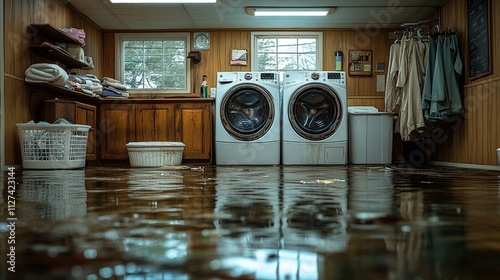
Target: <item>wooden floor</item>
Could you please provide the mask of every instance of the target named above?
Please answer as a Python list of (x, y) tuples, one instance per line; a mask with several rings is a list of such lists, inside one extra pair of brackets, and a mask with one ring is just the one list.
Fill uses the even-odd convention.
[(4, 187), (0, 197), (3, 207), (0, 216), (1, 254), (10, 258), (1, 268), (1, 279), (413, 279), (496, 279), (500, 271), (500, 175), (493, 171), (430, 167), (404, 168), (389, 165), (361, 166), (183, 166), (156, 168), (130, 168), (126, 166), (104, 166), (75, 170), (15, 170), (15, 174), (4, 174)]

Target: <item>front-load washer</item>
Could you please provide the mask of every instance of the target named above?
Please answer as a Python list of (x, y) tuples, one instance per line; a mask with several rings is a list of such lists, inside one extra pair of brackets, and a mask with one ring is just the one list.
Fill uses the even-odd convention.
[(281, 130), (280, 89), (279, 76), (277, 72), (217, 72), (217, 89), (215, 112), (215, 146), (216, 156), (215, 160), (217, 165), (275, 165), (280, 163)]
[(346, 164), (348, 155), (348, 124), (346, 78), (344, 71), (292, 71), (283, 73), (282, 88), (283, 99), (282, 110), (282, 165), (327, 165)]

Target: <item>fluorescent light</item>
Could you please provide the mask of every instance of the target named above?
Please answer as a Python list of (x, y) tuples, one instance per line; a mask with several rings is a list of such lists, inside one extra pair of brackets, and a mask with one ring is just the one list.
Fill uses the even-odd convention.
[(325, 16), (329, 13), (326, 11), (262, 11), (256, 10), (254, 13), (255, 16)]
[(274, 7), (246, 7), (247, 14), (255, 16), (288, 16), (292, 17), (297, 16), (326, 16), (333, 13), (336, 9), (333, 7)]
[(110, 0), (111, 3), (215, 3), (218, 1), (216, 0)]

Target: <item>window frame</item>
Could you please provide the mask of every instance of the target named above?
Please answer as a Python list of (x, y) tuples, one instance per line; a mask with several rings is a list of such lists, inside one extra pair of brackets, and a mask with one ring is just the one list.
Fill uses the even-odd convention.
[[(191, 39), (191, 33), (187, 32), (164, 32), (160, 33), (115, 33), (115, 75), (119, 81), (124, 81), (124, 65), (123, 60), (124, 46), (123, 42), (132, 40), (145, 41), (149, 39), (155, 39), (182, 38), (186, 41), (185, 49), (186, 57), (189, 52), (191, 44), (190, 37)], [(146, 96), (150, 98), (159, 95), (171, 95), (174, 97), (191, 96), (196, 95), (192, 89), (191, 65), (191, 61), (186, 58), (185, 72), (186, 84), (186, 89), (128, 89), (127, 91), (131, 97), (137, 97)]]
[[(266, 36), (278, 38), (281, 37), (292, 37), (296, 38), (303, 37), (316, 37), (317, 42), (316, 49), (316, 59), (317, 63), (316, 68), (318, 69), (311, 69), (311, 71), (319, 71), (323, 70), (323, 32), (303, 31), (259, 31), (255, 32), (251, 32), (251, 67), (252, 71), (261, 71), (257, 69), (258, 63), (258, 56), (256, 51), (257, 39), (262, 36)], [(282, 72), (283, 70), (278, 69), (277, 71)]]

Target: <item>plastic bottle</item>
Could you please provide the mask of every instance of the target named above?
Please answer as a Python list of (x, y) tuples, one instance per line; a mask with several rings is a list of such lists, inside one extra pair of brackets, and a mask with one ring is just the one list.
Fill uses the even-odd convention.
[(204, 75), (202, 77), (202, 82), (200, 88), (200, 97), (203, 98), (207, 98), (208, 96), (208, 90), (207, 77), (208, 76)]
[(335, 61), (334, 70), (337, 71), (342, 71), (343, 58), (343, 54), (342, 51), (335, 51)]

